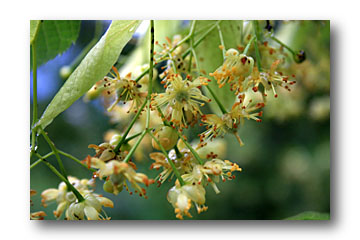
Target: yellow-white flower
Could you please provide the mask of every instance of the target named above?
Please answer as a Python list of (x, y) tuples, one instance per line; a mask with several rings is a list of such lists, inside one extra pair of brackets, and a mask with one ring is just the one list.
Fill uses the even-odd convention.
[(264, 87), (264, 96), (267, 96), (269, 91), (273, 91), (274, 97), (278, 96), (275, 88), (279, 86), (289, 91), (291, 91), (289, 86), (294, 84), (297, 82), (295, 81), (291, 81), (289, 80), (289, 76), (284, 76), (280, 73), (276, 71), (277, 66), (282, 62), (278, 59), (273, 62), (269, 70), (261, 72), (260, 73), (256, 66), (254, 68), (250, 76), (245, 80), (244, 84), (244, 88), (247, 89), (251, 87), (254, 92), (257, 92), (260, 84)]
[(185, 172), (191, 171), (194, 159), (193, 158), (192, 154), (186, 149), (182, 149), (181, 151), (181, 155), (179, 158), (176, 154), (175, 150), (170, 150), (167, 157), (162, 153), (160, 152), (156, 152), (150, 153), (150, 158), (155, 161), (155, 162), (151, 164), (150, 168), (158, 170), (162, 167), (162, 172), (158, 175), (156, 179), (158, 184), (160, 185), (163, 183), (170, 177), (170, 180), (174, 175), (174, 173), (172, 168), (169, 162), (168, 163), (168, 158), (173, 162), (175, 166), (181, 174)]
[[(65, 182), (61, 182), (57, 189), (53, 188), (47, 189), (41, 193), (42, 201), (43, 206), (46, 207), (48, 202), (56, 201), (57, 205), (56, 210), (52, 212), (56, 218), (60, 218), (63, 212), (68, 208), (70, 204), (77, 201), (76, 197), (66, 186)], [(72, 176), (68, 176), (69, 181), (79, 192), (83, 196), (92, 192), (93, 190), (88, 187), (94, 187), (94, 181), (92, 178), (91, 180), (85, 179), (80, 180)]]
[[(88, 220), (108, 220), (111, 218), (108, 218), (106, 214), (102, 209), (102, 206), (106, 207), (110, 207), (113, 208), (113, 202), (107, 198), (96, 195), (90, 193), (84, 196), (85, 201), (79, 202), (72, 202), (66, 212), (66, 219), (69, 220), (84, 220), (86, 216), (87, 221)], [(102, 210), (105, 216), (101, 215)]]
[(199, 214), (203, 211), (206, 211), (208, 207), (205, 206), (205, 188), (201, 185), (188, 185), (180, 186), (177, 184), (171, 188), (168, 193), (167, 198), (174, 208), (175, 213), (177, 218), (182, 219), (184, 215), (189, 216), (187, 217), (192, 217), (189, 211), (192, 206), (193, 202)]
[(254, 63), (253, 58), (240, 53), (235, 49), (230, 49), (226, 51), (225, 59), (222, 65), (215, 72), (208, 74), (214, 77), (218, 84), (221, 89), (226, 83), (230, 83), (230, 89), (236, 91), (236, 94), (242, 91), (242, 84), (245, 78), (251, 73)]
[(203, 77), (199, 77), (193, 81), (191, 81), (188, 79), (182, 79), (181, 75), (177, 74), (172, 74), (168, 80), (168, 85), (167, 85), (165, 93), (157, 94), (153, 94), (152, 99), (151, 105), (154, 107), (161, 107), (166, 106), (165, 118), (181, 128), (186, 127), (190, 124), (197, 121), (198, 116), (203, 114), (199, 108), (205, 104), (201, 101), (209, 102), (211, 100), (203, 95), (200, 90), (201, 86), (207, 85), (209, 80)]
[(243, 171), (236, 163), (233, 163), (228, 160), (213, 159), (208, 161), (203, 165), (197, 165), (194, 167), (192, 172), (182, 175), (183, 181), (191, 183), (197, 185), (206, 184), (210, 184), (216, 193), (220, 193), (220, 192), (215, 183), (219, 183), (220, 179), (225, 183), (226, 179), (231, 180), (236, 177), (231, 172), (238, 171)]
[[(111, 160), (106, 162), (98, 158), (93, 157), (89, 160), (91, 160), (91, 167), (98, 169), (97, 173), (100, 178), (107, 178), (112, 184), (112, 193), (116, 195), (121, 191), (125, 185), (126, 190), (129, 190), (126, 180), (130, 183), (131, 186), (135, 189), (135, 193), (137, 193), (141, 196), (147, 198), (146, 194), (146, 190), (138, 184), (145, 184), (145, 186), (149, 186), (150, 184), (154, 183), (154, 179), (149, 179), (145, 174), (136, 172), (136, 166), (134, 163), (130, 162), (127, 163), (115, 160)], [(132, 194), (132, 192), (129, 193)]]

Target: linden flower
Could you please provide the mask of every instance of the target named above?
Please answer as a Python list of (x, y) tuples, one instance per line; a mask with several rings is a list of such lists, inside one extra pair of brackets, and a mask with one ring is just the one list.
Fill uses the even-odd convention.
[[(77, 200), (73, 192), (69, 191), (68, 190), (65, 182), (61, 182), (57, 189), (53, 188), (47, 189), (41, 193), (42, 201), (41, 201), (43, 206), (46, 207), (48, 202), (54, 201), (58, 204), (56, 210), (52, 212), (56, 218), (60, 218), (65, 209), (67, 209), (69, 205)], [(78, 190), (81, 195), (83, 195), (93, 192), (89, 188), (89, 186), (94, 187), (94, 180), (84, 179), (80, 180), (74, 177), (68, 176), (69, 182)]]
[[(106, 187), (107, 191), (117, 195), (122, 189), (125, 185), (126, 190), (129, 191), (129, 189), (126, 180), (130, 182), (131, 186), (135, 189), (135, 193), (139, 193), (140, 196), (147, 198), (146, 194), (146, 190), (139, 185), (141, 183), (147, 186), (155, 182), (153, 179), (149, 179), (145, 174), (136, 172), (136, 165), (131, 162), (126, 163), (115, 160), (112, 160), (105, 163), (105, 162), (98, 158), (90, 158), (91, 164), (90, 162), (91, 167), (99, 169), (97, 173), (100, 178), (107, 178), (108, 181), (106, 182), (107, 186), (103, 186)], [(132, 192), (129, 193), (132, 194)]]
[(263, 121), (257, 117), (260, 117), (264, 114), (263, 113), (262, 111), (257, 111), (262, 108), (266, 105), (262, 102), (254, 104), (253, 103), (252, 99), (245, 99), (247, 98), (245, 94), (243, 94), (239, 96), (239, 102), (235, 102), (230, 112), (230, 116), (234, 121), (234, 127), (237, 128), (239, 124), (243, 124), (245, 120), (243, 119), (247, 119), (247, 120), (251, 119), (257, 121), (255, 122), (259, 122)]
[(276, 70), (277, 66), (281, 63), (281, 60), (275, 60), (272, 64), (270, 70), (263, 72), (260, 73), (256, 67), (254, 69), (251, 75), (246, 80), (244, 84), (247, 88), (251, 87), (252, 86), (253, 91), (257, 93), (260, 83), (264, 88), (264, 96), (268, 96), (268, 91), (273, 91), (274, 97), (278, 96), (276, 92), (275, 87), (279, 86), (284, 88), (289, 91), (291, 91), (288, 85), (292, 85), (296, 83), (296, 81), (289, 81), (289, 77), (287, 76), (282, 76), (282, 74), (277, 72)]
[[(105, 207), (109, 207), (113, 208), (113, 202), (107, 198), (101, 197), (90, 193), (84, 196), (85, 201), (79, 202), (72, 202), (69, 207), (66, 211), (66, 219), (69, 220), (84, 220), (86, 216), (87, 221), (88, 220), (108, 220), (111, 218), (107, 217), (106, 213), (102, 208), (103, 205)], [(100, 212), (103, 212), (105, 216), (101, 216)]]
[(191, 168), (192, 164), (193, 157), (188, 150), (186, 152), (184, 148), (181, 152), (181, 157), (179, 158), (176, 154), (175, 150), (170, 150), (167, 159), (163, 153), (157, 152), (150, 153), (150, 158), (155, 161), (155, 162), (151, 164), (150, 169), (155, 169), (160, 170), (158, 169), (163, 168), (162, 172), (156, 177), (157, 182), (159, 186), (163, 183), (170, 177), (171, 180), (174, 175), (174, 173), (172, 168), (168, 161), (168, 158), (172, 161), (173, 161), (176, 167), (179, 171), (181, 173), (191, 171), (192, 167)]
[(233, 132), (232, 127), (232, 125), (227, 125), (227, 121), (224, 121), (227, 115), (223, 115), (221, 118), (214, 114), (208, 114), (202, 116), (201, 121), (204, 123), (200, 123), (200, 127), (201, 126), (205, 125), (206, 129), (204, 132), (198, 135), (200, 138), (200, 143), (198, 144), (198, 148), (205, 146), (207, 143), (207, 141), (215, 139), (218, 136), (222, 137), (223, 136), (227, 133), (229, 132)]
[(146, 92), (140, 92), (141, 85), (135, 81), (131, 79), (131, 73), (127, 74), (124, 78), (120, 77), (118, 70), (114, 66), (113, 68), (114, 74), (110, 72), (114, 78), (106, 77), (102, 80), (103, 86), (107, 95), (111, 95), (112, 93), (116, 92), (116, 98), (112, 105), (106, 110), (112, 111), (115, 106), (121, 101), (125, 103), (129, 101), (133, 101), (128, 112), (133, 111), (136, 113), (137, 111), (144, 102), (145, 98), (147, 94)]
[(193, 81), (186, 79), (182, 79), (181, 75), (177, 74), (173, 74), (169, 80), (169, 84), (166, 89), (166, 93), (157, 94), (153, 94), (152, 99), (151, 105), (154, 107), (159, 107), (166, 106), (165, 118), (180, 127), (187, 127), (188, 123), (196, 122), (198, 115), (202, 115), (200, 107), (205, 104), (200, 101), (210, 102), (210, 99), (203, 95), (202, 94), (199, 88), (203, 85), (207, 85), (209, 80), (203, 77), (199, 77)]
[(230, 88), (232, 91), (236, 90), (236, 94), (242, 91), (242, 84), (245, 78), (251, 73), (254, 63), (253, 58), (240, 53), (234, 49), (230, 49), (226, 51), (225, 59), (223, 65), (218, 68), (215, 72), (208, 74), (214, 77), (218, 84), (221, 89), (227, 82), (230, 83)]
[(220, 179), (225, 183), (226, 179), (231, 180), (235, 178), (235, 175), (232, 175), (232, 172), (237, 171), (243, 171), (236, 163), (233, 163), (228, 160), (213, 159), (208, 161), (203, 165), (196, 165), (191, 173), (181, 175), (185, 182), (191, 182), (195, 185), (199, 185), (206, 181), (213, 187), (214, 191), (218, 194), (220, 192), (215, 183), (219, 183)]
[(182, 54), (186, 48), (185, 44), (176, 47), (176, 45), (180, 42), (182, 38), (181, 35), (175, 35), (172, 40), (170, 38), (166, 37), (165, 36), (166, 42), (160, 45), (158, 41), (154, 42), (160, 50), (158, 53), (154, 52), (157, 56), (156, 62), (161, 61), (167, 60), (167, 65), (161, 68), (166, 70), (159, 75), (159, 76), (162, 80), (163, 79), (161, 83), (163, 84), (167, 82), (171, 75), (175, 73), (172, 67), (176, 67), (177, 73), (181, 74), (182, 73), (187, 74), (186, 65), (187, 67), (187, 61), (186, 61), (182, 58)]
[[(106, 162), (112, 160), (123, 160), (126, 156), (128, 152), (126, 148), (124, 149), (125, 148), (120, 149), (120, 150), (119, 154), (115, 154), (114, 148), (116, 147), (112, 144), (114, 140), (112, 138), (110, 143), (105, 142), (99, 145), (91, 144), (87, 147), (95, 149), (96, 155), (95, 153), (94, 157), (98, 158), (102, 161)], [(91, 156), (87, 156), (83, 161), (83, 163), (86, 163), (90, 169), (91, 161)]]
[(214, 114), (212, 114), (204, 115), (201, 120), (203, 123), (200, 124), (201, 126), (204, 125), (206, 126), (206, 130), (202, 133), (198, 135), (200, 138), (200, 142), (197, 147), (198, 149), (202, 147), (206, 146), (208, 141), (211, 141), (217, 137), (224, 137), (225, 133), (230, 133), (234, 134), (240, 145), (241, 146), (245, 145), (244, 144), (240, 137), (238, 136), (237, 131), (238, 123), (237, 125), (238, 120), (231, 115), (231, 113), (225, 113), (221, 118)]
[(209, 208), (203, 204), (205, 204), (205, 188), (201, 185), (189, 185), (179, 186), (179, 184), (174, 185), (169, 191), (167, 195), (167, 200), (171, 203), (175, 210), (176, 218), (183, 219), (184, 214), (189, 217), (192, 217), (189, 211), (192, 206), (192, 201), (196, 207), (198, 213), (200, 213), (207, 210)]

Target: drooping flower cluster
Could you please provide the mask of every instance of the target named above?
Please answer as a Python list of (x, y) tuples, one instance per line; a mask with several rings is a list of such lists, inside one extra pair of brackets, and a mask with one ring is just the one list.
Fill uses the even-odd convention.
[(177, 179), (175, 186), (170, 189), (168, 193), (168, 201), (173, 205), (175, 212), (177, 218), (181, 219), (185, 216), (191, 217), (190, 210), (192, 206), (196, 207), (198, 213), (207, 210), (205, 203), (205, 187), (210, 184), (216, 193), (220, 193), (220, 192), (216, 184), (220, 181), (231, 180), (235, 178), (232, 172), (241, 170), (237, 164), (226, 160), (217, 159), (216, 149), (204, 147), (198, 150), (202, 152), (201, 156), (209, 150), (211, 152), (205, 155), (208, 160), (203, 165), (199, 164), (194, 156), (188, 148), (184, 146), (182, 140), (180, 139), (177, 145), (178, 152), (174, 150), (169, 151), (168, 155), (166, 156), (162, 153), (156, 152), (150, 153), (150, 158), (155, 161), (151, 166), (152, 169), (162, 169), (161, 173), (157, 176), (158, 187), (167, 180), (172, 179), (175, 175), (174, 170), (169, 161), (173, 163), (176, 169), (180, 174), (185, 183), (182, 187), (180, 183)]
[(153, 94), (152, 99), (151, 105), (154, 107), (161, 107), (165, 106), (165, 119), (173, 123), (181, 128), (186, 127), (195, 123), (199, 116), (203, 115), (200, 109), (204, 104), (203, 102), (209, 102), (210, 100), (208, 97), (204, 96), (199, 88), (204, 85), (207, 85), (209, 80), (203, 77), (199, 77), (192, 81), (189, 78), (183, 79), (180, 74), (173, 74), (168, 80), (165, 93)]
[[(106, 77), (97, 83), (87, 94), (90, 98), (103, 91), (105, 105), (112, 122), (121, 125), (130, 125), (131, 129), (122, 130), (117, 129), (107, 134), (107, 140), (98, 146), (93, 144), (88, 145), (96, 151), (95, 156), (88, 156), (84, 161), (89, 168), (96, 168), (93, 178), (98, 177), (105, 182), (102, 189), (117, 196), (124, 188), (131, 194), (129, 187), (133, 188), (135, 193), (147, 198), (144, 186), (148, 186), (156, 181), (160, 187), (166, 180), (170, 181), (176, 178), (175, 185), (168, 192), (167, 199), (173, 206), (177, 218), (182, 219), (186, 216), (191, 217), (191, 208), (195, 206), (198, 213), (208, 210), (205, 204), (206, 188), (210, 185), (216, 193), (220, 193), (217, 183), (236, 178), (234, 174), (243, 170), (235, 163), (220, 157), (217, 151), (222, 150), (210, 144), (229, 133), (234, 134), (242, 147), (243, 143), (237, 132), (247, 119), (261, 122), (267, 95), (272, 91), (277, 98), (276, 88), (280, 87), (289, 91), (295, 82), (282, 73), (286, 55), (282, 47), (275, 49), (266, 42), (250, 44), (245, 48), (241, 46), (238, 50), (231, 48), (225, 52), (224, 62), (208, 75), (216, 80), (215, 86), (208, 86), (209, 80), (205, 71), (200, 68), (201, 58), (197, 59), (195, 51), (186, 59), (187, 54), (194, 49), (194, 45), (185, 52), (186, 38), (183, 42), (180, 36), (174, 36), (173, 40), (167, 37), (164, 44), (155, 43), (156, 51), (150, 50), (152, 65), (160, 62), (165, 63), (160, 74), (151, 80), (145, 72), (140, 80), (132, 80), (132, 73), (122, 77), (114, 66), (112, 77)], [(109, 202), (101, 199), (98, 195), (84, 190), (80, 190), (85, 199), (83, 202), (61, 200), (55, 214), (60, 215), (66, 207), (66, 219), (98, 219), (102, 205), (111, 206)], [(160, 152), (150, 152), (150, 158), (154, 161), (149, 168), (161, 171), (154, 180), (142, 173), (138, 173), (135, 165), (128, 154), (137, 154), (144, 151), (146, 136), (154, 138), (147, 143)], [(200, 125), (206, 128), (193, 143), (190, 147), (185, 136), (181, 139), (178, 138), (185, 128), (192, 127), (201, 119)], [(229, 88), (234, 94), (235, 102), (219, 103), (216, 94), (211, 91), (210, 87)], [(223, 115), (215, 114), (202, 106), (211, 101), (210, 97), (202, 93), (201, 86), (206, 86), (221, 110)], [(143, 142), (132, 145), (125, 141), (116, 151), (116, 144), (123, 140), (121, 134), (144, 134)], [(150, 88), (149, 81), (156, 81), (158, 76), (165, 89), (164, 93), (154, 92), (156, 87)], [(128, 115), (123, 113), (137, 112), (141, 105), (147, 107), (142, 109), (147, 113), (137, 115), (133, 122)], [(151, 122), (152, 114), (158, 113), (160, 122)], [(135, 72), (126, 65), (122, 73), (129, 71)], [(150, 102), (144, 103), (149, 100), (147, 92), (152, 93)], [(252, 39), (250, 35), (245, 40), (245, 44)], [(260, 99), (255, 98), (255, 94), (260, 95)], [(258, 59), (258, 50), (262, 57)], [(252, 56), (256, 56), (256, 64)], [(220, 49), (225, 49), (221, 44)], [(154, 40), (154, 34), (150, 39)], [(255, 49), (254, 44), (259, 45)], [(153, 71), (157, 71), (154, 66)]]
[(234, 134), (240, 145), (244, 145), (243, 141), (240, 138), (237, 133), (237, 129), (240, 124), (244, 124), (245, 119), (251, 119), (261, 123), (260, 117), (262, 116), (263, 112), (258, 110), (264, 107), (266, 105), (264, 103), (260, 103), (252, 104), (252, 99), (245, 101), (245, 94), (239, 95), (239, 101), (234, 103), (229, 113), (224, 114), (220, 117), (215, 114), (210, 114), (204, 115), (201, 119), (202, 123), (200, 124), (203, 125), (207, 128), (203, 133), (199, 134), (200, 140), (198, 147), (202, 147), (206, 145), (208, 141), (211, 141), (217, 137), (223, 137), (225, 134), (230, 133)]
[[(284, 60), (285, 55), (281, 48), (276, 55), (276, 50), (272, 48), (266, 43), (262, 46), (261, 50), (267, 52), (274, 58), (269, 70), (264, 70), (260, 72), (254, 64), (253, 58), (240, 53), (234, 49), (227, 50), (224, 62), (219, 68), (209, 75), (214, 77), (221, 89), (225, 84), (229, 84), (231, 92), (233, 90), (237, 98), (229, 112), (219, 116), (215, 114), (209, 114), (202, 116), (201, 120), (206, 129), (203, 133), (199, 134), (200, 140), (198, 147), (203, 147), (210, 141), (219, 136), (222, 137), (227, 133), (233, 133), (242, 147), (243, 142), (237, 134), (237, 129), (240, 124), (244, 124), (245, 119), (249, 120), (252, 119), (260, 123), (263, 112), (259, 110), (265, 106), (266, 98), (269, 91), (273, 91), (275, 99), (277, 97), (276, 88), (281, 87), (290, 91), (290, 86), (296, 83), (287, 76), (283, 76), (282, 72), (277, 72), (276, 69)], [(260, 90), (264, 99), (260, 101), (253, 101), (251, 91), (255, 93)]]
[(94, 157), (88, 156), (84, 161), (91, 167), (99, 170), (94, 174), (101, 179), (106, 179), (103, 187), (106, 192), (112, 193), (116, 195), (123, 190), (123, 186), (131, 194), (133, 193), (129, 190), (128, 181), (133, 188), (134, 188), (136, 193), (147, 198), (146, 194), (146, 190), (138, 184), (145, 184), (143, 185), (148, 186), (154, 182), (154, 180), (148, 178), (145, 174), (136, 172), (137, 169), (135, 164), (131, 161), (127, 162), (122, 161), (121, 153), (126, 154), (128, 152), (120, 152), (120, 154), (115, 154), (114, 150), (112, 145), (104, 143), (105, 147), (101, 146), (91, 145), (91, 147), (96, 149), (96, 154)]
[[(73, 192), (69, 190), (65, 182), (60, 183), (57, 189), (53, 188), (47, 189), (43, 191), (41, 195), (42, 199), (42, 203), (45, 208), (49, 202), (54, 201), (57, 203), (57, 207), (55, 211), (53, 211), (55, 217), (59, 219), (62, 215), (64, 211), (66, 211), (65, 215), (67, 220), (81, 220), (85, 217), (89, 220), (93, 220), (108, 219), (105, 212), (102, 210), (102, 206), (107, 207), (113, 207), (113, 202), (109, 199), (95, 193), (93, 191), (90, 187), (94, 187), (94, 180), (82, 179), (80, 180), (75, 177), (69, 176), (68, 179), (69, 181), (78, 191), (86, 200), (82, 202), (78, 202), (77, 198)], [(103, 212), (105, 216), (100, 213)]]

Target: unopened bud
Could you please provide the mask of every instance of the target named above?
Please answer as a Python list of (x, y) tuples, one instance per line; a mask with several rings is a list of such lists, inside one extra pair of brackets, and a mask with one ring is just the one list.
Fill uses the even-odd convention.
[[(154, 134), (155, 136), (163, 147), (164, 147), (165, 150), (169, 150), (173, 148), (176, 144), (178, 139), (178, 136), (176, 132), (177, 131), (172, 128), (167, 126), (163, 126), (158, 129), (156, 129)], [(160, 150), (160, 148), (154, 139), (152, 139), (152, 145), (155, 149)]]

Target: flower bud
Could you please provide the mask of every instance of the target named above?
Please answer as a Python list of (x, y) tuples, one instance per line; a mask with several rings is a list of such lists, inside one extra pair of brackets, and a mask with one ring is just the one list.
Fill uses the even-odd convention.
[(65, 197), (68, 202), (74, 202), (76, 199), (76, 197), (74, 193), (72, 192), (67, 192), (66, 195), (66, 197)]
[(304, 50), (299, 50), (295, 55), (294, 53), (293, 58), (296, 63), (301, 63), (306, 60), (306, 55)]
[(226, 57), (231, 56), (238, 56), (239, 54), (239, 52), (235, 49), (231, 48), (227, 50), (225, 54)]
[[(177, 131), (172, 128), (167, 126), (163, 126), (155, 130), (154, 134), (155, 136), (163, 147), (164, 147), (165, 150), (169, 150), (173, 148), (177, 142), (178, 138)], [(160, 150), (160, 146), (156, 143), (154, 139), (152, 139), (152, 145), (155, 149)]]
[(60, 73), (60, 77), (64, 80), (65, 80), (71, 75), (72, 71), (72, 70), (71, 66), (66, 65), (62, 67), (61, 66)]
[(110, 142), (109, 140), (110, 145), (115, 146), (119, 143), (122, 137), (120, 134), (114, 134), (110, 140)]
[(105, 192), (112, 193), (114, 192), (114, 187), (112, 182), (110, 181), (105, 181), (105, 183), (103, 185), (103, 189)]
[(105, 149), (100, 156), (100, 158), (99, 159), (103, 161), (107, 161), (113, 159), (116, 155), (114, 151), (115, 150), (109, 149)]

